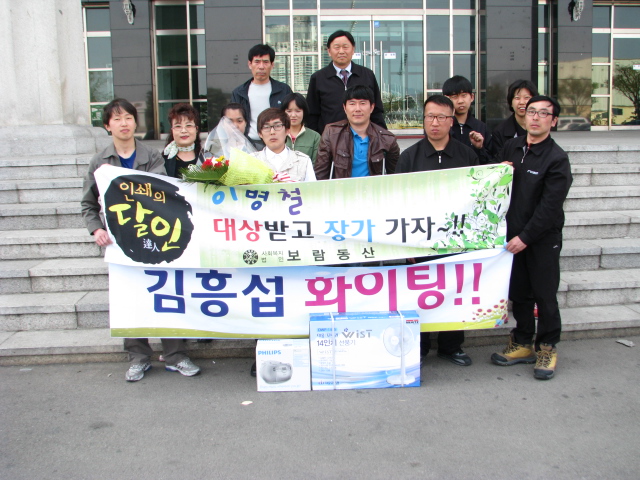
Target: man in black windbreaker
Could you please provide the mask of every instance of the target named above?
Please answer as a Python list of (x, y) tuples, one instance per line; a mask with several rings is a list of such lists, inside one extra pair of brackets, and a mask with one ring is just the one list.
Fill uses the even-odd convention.
[[(408, 148), (402, 153), (396, 166), (395, 173), (403, 173), (429, 171), (474, 166), (479, 164), (478, 157), (473, 150), (451, 137), (450, 130), (454, 120), (454, 105), (450, 99), (442, 95), (434, 95), (427, 98), (424, 105), (424, 125), (425, 137), (417, 143)], [(461, 348), (464, 341), (464, 330), (438, 332), (438, 357), (448, 360), (459, 366), (468, 366), (472, 364), (472, 359)], [(427, 356), (431, 346), (429, 332), (421, 332), (421, 359)], [(427, 257), (410, 261), (420, 261), (433, 260), (441, 257)]]
[[(520, 363), (535, 363), (534, 377), (545, 380), (554, 377), (557, 361), (556, 345), (560, 340), (561, 320), (557, 297), (560, 276), (559, 259), (562, 246), (562, 229), (564, 225), (563, 204), (572, 182), (572, 178), (568, 156), (550, 137), (550, 129), (556, 125), (560, 110), (558, 102), (546, 96), (535, 96), (527, 102), (526, 113), (527, 135), (508, 140), (498, 157), (499, 161), (512, 164), (514, 176), (511, 201), (507, 216), (507, 250), (514, 254), (509, 295), (512, 302), (516, 326), (511, 332), (509, 344), (501, 353), (495, 353), (490, 357), (493, 363), (504, 366)], [(536, 332), (534, 313), (534, 302), (538, 307), (538, 327)]]

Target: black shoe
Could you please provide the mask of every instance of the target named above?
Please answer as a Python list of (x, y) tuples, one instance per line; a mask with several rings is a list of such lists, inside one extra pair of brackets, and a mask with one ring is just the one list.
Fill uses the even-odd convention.
[(456, 352), (451, 354), (447, 354), (438, 352), (438, 357), (448, 360), (454, 364), (461, 366), (470, 366), (472, 363), (471, 357), (461, 350), (459, 350)]
[(256, 377), (256, 362), (253, 362), (253, 363), (250, 370), (250, 374), (252, 377)]

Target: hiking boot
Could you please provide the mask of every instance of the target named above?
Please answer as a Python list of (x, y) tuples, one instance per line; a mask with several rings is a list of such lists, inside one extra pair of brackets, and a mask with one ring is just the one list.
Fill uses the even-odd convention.
[(551, 345), (545, 344), (541, 344), (537, 352), (537, 358), (534, 370), (534, 376), (536, 379), (547, 380), (553, 378), (557, 364), (557, 349)]
[(520, 363), (531, 364), (536, 362), (536, 354), (532, 345), (522, 345), (515, 342), (514, 341), (512, 336), (510, 336), (509, 344), (504, 349), (501, 353), (492, 353), (491, 360), (494, 364), (502, 366), (511, 366)]
[(152, 366), (148, 361), (143, 363), (137, 363), (131, 364), (125, 375), (126, 381), (131, 382), (135, 382), (140, 380), (144, 377), (144, 373), (149, 370)]
[(192, 362), (189, 358), (186, 358), (181, 361), (175, 365), (165, 365), (165, 369), (168, 371), (172, 371), (181, 373), (183, 375), (188, 377), (198, 375), (200, 372), (200, 368)]
[(456, 365), (461, 366), (470, 366), (472, 363), (472, 361), (468, 354), (467, 354), (461, 349), (454, 353), (449, 354), (438, 352), (437, 355), (440, 359), (441, 358), (448, 360)]

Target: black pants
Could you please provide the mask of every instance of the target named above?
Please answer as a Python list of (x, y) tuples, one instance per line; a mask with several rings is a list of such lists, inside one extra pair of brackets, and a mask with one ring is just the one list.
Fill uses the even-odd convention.
[[(438, 332), (437, 343), (438, 341), (438, 352), (444, 354), (452, 354), (460, 350), (463, 342), (464, 342), (464, 332), (462, 329), (457, 331), (446, 331)], [(427, 354), (431, 348), (430, 332), (421, 332), (421, 357)]]
[[(549, 239), (549, 241), (539, 242), (528, 246), (521, 252), (514, 256), (509, 293), (516, 325), (513, 331), (515, 343), (531, 345), (536, 334), (535, 343), (537, 349), (541, 343), (555, 345), (560, 341), (561, 327), (561, 318), (557, 299), (557, 295), (560, 279), (560, 270), (559, 261), (562, 244), (561, 238), (556, 241)], [(538, 319), (537, 336), (534, 313), (534, 302), (538, 306)]]

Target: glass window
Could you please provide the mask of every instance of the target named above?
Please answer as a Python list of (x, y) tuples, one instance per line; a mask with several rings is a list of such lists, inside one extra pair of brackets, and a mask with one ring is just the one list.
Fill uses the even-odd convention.
[(592, 61), (596, 63), (600, 63), (609, 62), (610, 56), (610, 34), (594, 33), (592, 35)]
[(315, 9), (317, 8), (317, 4), (316, 0), (293, 0), (293, 9)]
[(431, 9), (449, 9), (450, 7), (449, 0), (427, 0), (426, 3), (426, 8)]
[(593, 6), (593, 28), (611, 28), (611, 6)]
[(548, 16), (549, 9), (548, 4), (539, 4), (538, 7), (538, 28), (549, 28), (549, 14)]
[(475, 64), (475, 54), (458, 54), (453, 56), (453, 71), (455, 75), (459, 75), (463, 76), (469, 80), (474, 87), (476, 85)]
[(87, 32), (110, 31), (110, 25), (109, 8), (86, 8), (86, 26)]
[(156, 38), (157, 50), (157, 66), (185, 66), (188, 64), (186, 35), (163, 35)]
[(175, 102), (173, 103), (160, 103), (158, 106), (159, 125), (161, 134), (168, 133), (170, 128), (168, 117), (168, 113), (173, 106), (180, 102)]
[(549, 33), (538, 33), (538, 62), (548, 62), (549, 44)]
[(156, 5), (155, 15), (156, 14), (156, 30), (175, 29), (187, 29), (187, 20), (186, 9), (184, 5), (166, 6), (168, 5)]
[(189, 97), (188, 69), (163, 69), (157, 71), (158, 83), (157, 87), (159, 100), (177, 100), (188, 101)]
[(192, 65), (206, 65), (205, 39), (205, 36), (201, 34), (197, 35), (191, 35), (191, 61)]
[(192, 69), (192, 94), (194, 99), (207, 99), (207, 90), (206, 69), (202, 68), (197, 69)]
[(204, 9), (204, 5), (190, 5), (189, 15), (190, 27), (192, 29), (204, 29), (205, 27)]
[(453, 8), (456, 9), (475, 9), (475, 0), (453, 0)]
[(318, 59), (317, 55), (305, 55), (303, 56), (294, 56), (294, 81), (293, 90), (304, 94), (308, 91), (309, 80), (310, 76), (318, 69)]
[(265, 18), (265, 40), (267, 44), (273, 47), (276, 52), (290, 52), (290, 39), (289, 35), (290, 31), (289, 26), (289, 17), (281, 16), (270, 16)]
[(113, 87), (113, 76), (112, 71), (91, 71), (89, 75), (90, 102), (103, 102), (107, 103), (114, 98)]
[(293, 32), (294, 52), (313, 52), (317, 51), (317, 37), (318, 33), (317, 26), (317, 16), (293, 16)]
[(111, 37), (87, 37), (88, 63), (89, 68), (112, 68)]
[(274, 10), (289, 9), (289, 0), (265, 0), (265, 9), (270, 10)]
[(449, 55), (439, 55), (427, 55), (427, 89), (437, 89), (441, 90), (444, 81), (450, 77), (449, 72)]
[(640, 29), (640, 6), (616, 6), (614, 12), (614, 28), (627, 28)]
[(603, 65), (592, 65), (592, 94), (609, 94), (609, 66)]
[(390, 3), (389, 0), (357, 0), (353, 1), (337, 0), (320, 0), (320, 7), (323, 9), (342, 9), (346, 8), (355, 9), (407, 9), (405, 8), (419, 9), (423, 9), (422, 0), (397, 0)]
[(277, 80), (289, 84), (290, 82), (290, 57), (287, 55), (277, 55), (274, 64), (271, 74), (272, 77)]
[(595, 126), (608, 126), (609, 122), (609, 98), (603, 97), (598, 97), (596, 98), (592, 98), (591, 117), (591, 124)]
[(443, 15), (430, 15), (426, 17), (427, 19), (426, 25), (427, 31), (427, 51), (447, 51), (450, 49), (449, 44), (449, 36), (450, 32), (449, 25), (449, 16)]
[(475, 16), (453, 16), (453, 29), (454, 33), (453, 40), (453, 49), (457, 51), (475, 51)]

